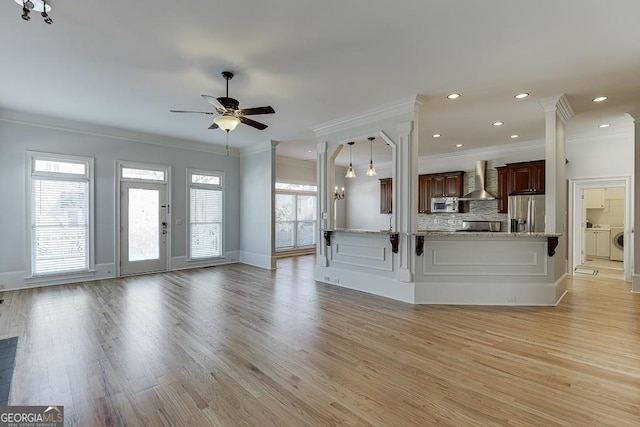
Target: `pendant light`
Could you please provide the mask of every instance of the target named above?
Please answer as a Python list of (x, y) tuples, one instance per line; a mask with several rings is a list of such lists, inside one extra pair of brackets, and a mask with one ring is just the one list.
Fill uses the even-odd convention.
[(377, 174), (375, 169), (373, 165), (372, 156), (372, 143), (374, 139), (375, 141), (375, 137), (367, 137), (370, 142), (370, 163), (367, 170), (366, 175), (367, 176), (371, 177), (372, 176), (376, 176)]
[(345, 176), (345, 178), (355, 178), (356, 176), (355, 172), (352, 165), (352, 146), (353, 146), (355, 142), (348, 142), (348, 144), (350, 148), (350, 163), (349, 167)]

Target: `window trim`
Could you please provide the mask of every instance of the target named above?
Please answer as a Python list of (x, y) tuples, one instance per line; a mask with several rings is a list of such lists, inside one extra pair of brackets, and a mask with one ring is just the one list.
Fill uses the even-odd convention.
[[(186, 224), (187, 255), (186, 257), (187, 263), (200, 263), (212, 260), (222, 259), (226, 258), (226, 222), (225, 209), (226, 205), (225, 186), (225, 172), (192, 168), (186, 168)], [(192, 258), (191, 231), (191, 188), (200, 189), (221, 191), (222, 197), (221, 228), (221, 248), (220, 255), (202, 258)], [(204, 175), (218, 177), (220, 178), (220, 184), (192, 183), (192, 175)]]
[[(25, 267), (26, 279), (33, 281), (43, 280), (49, 277), (61, 277), (68, 278), (87, 277), (88, 273), (95, 273), (95, 183), (94, 158), (81, 156), (53, 153), (26, 150), (26, 164), (25, 171), (26, 177), (25, 196), (26, 200), (25, 243)], [(49, 273), (34, 273), (35, 257), (33, 251), (33, 217), (32, 213), (33, 207), (32, 199), (33, 177), (38, 177), (51, 180), (61, 180), (76, 181), (83, 180), (87, 182), (88, 200), (88, 216), (87, 269)], [(35, 171), (35, 160), (62, 161), (85, 164), (86, 168), (84, 176), (80, 174), (73, 174), (42, 171)]]

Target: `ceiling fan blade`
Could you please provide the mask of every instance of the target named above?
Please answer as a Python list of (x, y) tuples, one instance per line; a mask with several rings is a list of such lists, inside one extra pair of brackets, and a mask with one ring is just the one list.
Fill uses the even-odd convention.
[(239, 116), (238, 119), (244, 124), (248, 125), (257, 129), (262, 130), (266, 129), (269, 126), (262, 123), (253, 120), (243, 116)]
[(170, 112), (177, 113), (191, 113), (204, 114), (211, 115), (216, 114), (218, 113), (200, 111), (182, 110), (170, 110)]
[(239, 114), (244, 115), (254, 115), (267, 114), (271, 114), (275, 113), (275, 110), (270, 106), (262, 106), (264, 107), (259, 107), (243, 109), (239, 110)]
[(204, 99), (216, 108), (217, 112), (221, 114), (227, 112), (227, 108), (220, 103), (217, 98), (207, 95), (201, 95), (203, 99)]
[(214, 123), (207, 129), (217, 129), (220, 127), (215, 123)]

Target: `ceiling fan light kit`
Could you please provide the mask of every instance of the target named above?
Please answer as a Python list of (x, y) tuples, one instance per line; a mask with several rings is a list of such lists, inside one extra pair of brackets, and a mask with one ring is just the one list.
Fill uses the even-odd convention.
[(233, 131), (241, 121), (238, 118), (232, 115), (228, 115), (224, 114), (226, 115), (219, 116), (214, 119), (214, 124), (216, 124), (219, 128), (228, 132)]

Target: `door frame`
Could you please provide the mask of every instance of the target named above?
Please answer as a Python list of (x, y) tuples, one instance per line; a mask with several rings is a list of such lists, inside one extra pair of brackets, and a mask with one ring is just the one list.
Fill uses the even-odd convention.
[[(122, 277), (120, 269), (120, 262), (121, 252), (120, 248), (121, 242), (121, 198), (120, 194), (121, 190), (121, 183), (127, 181), (131, 182), (165, 184), (167, 205), (166, 220), (168, 226), (166, 238), (166, 271), (171, 271), (171, 246), (172, 215), (171, 202), (171, 166), (165, 165), (119, 160), (115, 161), (115, 174), (116, 178), (115, 187), (115, 227), (114, 232), (115, 236), (114, 243), (114, 253), (115, 277)], [(123, 168), (129, 168), (164, 171), (164, 180), (152, 180), (125, 178), (121, 177)]]
[(604, 188), (623, 187), (625, 196), (624, 205), (624, 248), (623, 252), (624, 280), (631, 283), (632, 277), (633, 241), (631, 231), (633, 227), (632, 195), (631, 176), (615, 176), (610, 177), (575, 179), (569, 179), (568, 228), (569, 233), (568, 258), (568, 274), (573, 274), (574, 269), (581, 263), (581, 255), (584, 250), (584, 225), (582, 215), (584, 209), (583, 190), (591, 188)]

